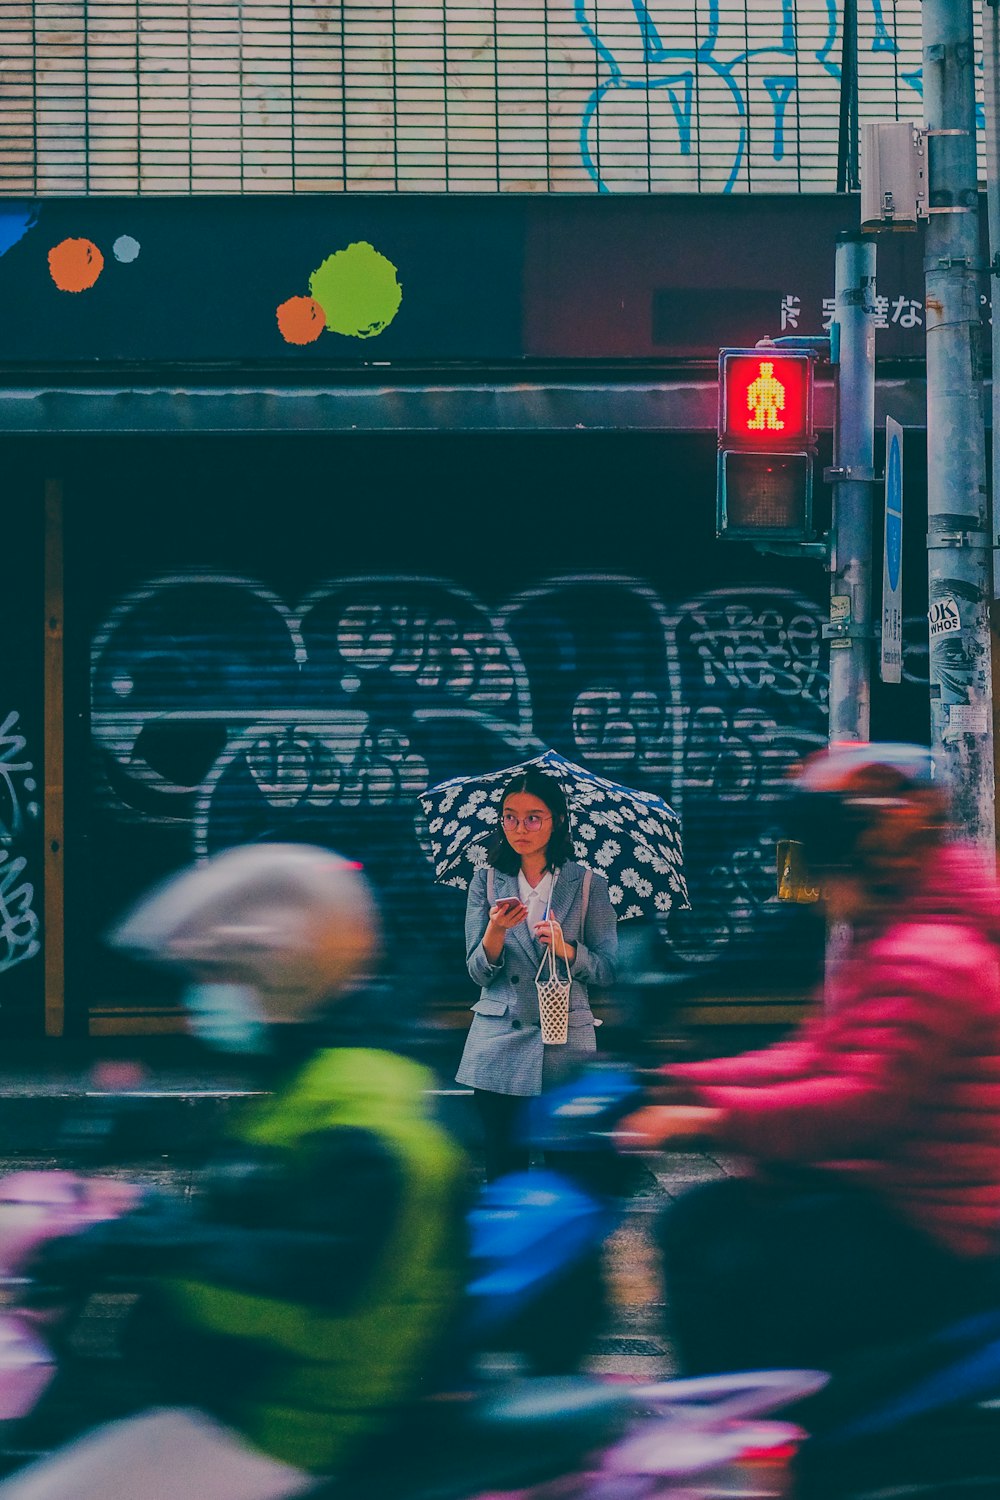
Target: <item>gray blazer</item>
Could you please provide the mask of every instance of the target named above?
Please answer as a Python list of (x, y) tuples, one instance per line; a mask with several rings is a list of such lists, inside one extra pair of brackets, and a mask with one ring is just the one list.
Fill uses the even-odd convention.
[[(594, 1020), (589, 1004), (588, 983), (605, 986), (613, 982), (617, 943), (616, 919), (604, 876), (593, 874), (584, 931), (580, 933), (584, 868), (573, 861), (559, 869), (552, 900), (552, 917), (561, 923), (566, 939), (578, 946), (572, 965), (568, 1043), (546, 1047), (541, 1038), (535, 975), (545, 949), (532, 937), (526, 922), (508, 932), (498, 964), (491, 965), (482, 947), (490, 910), (485, 866), (476, 870), (470, 883), (466, 920), (467, 964), (472, 979), (482, 986), (480, 998), (472, 1007), (474, 1013), (457, 1076), (458, 1083), (499, 1093), (522, 1096), (538, 1095), (554, 1070), (596, 1051)], [(518, 895), (518, 877), (494, 871), (494, 900)]]

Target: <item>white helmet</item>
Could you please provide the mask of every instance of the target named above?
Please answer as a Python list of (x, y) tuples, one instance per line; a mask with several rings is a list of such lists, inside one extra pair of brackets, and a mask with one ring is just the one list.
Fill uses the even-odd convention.
[(144, 899), (108, 936), (112, 946), (179, 968), (195, 980), (252, 988), (267, 1022), (295, 1022), (324, 1000), (334, 997), (364, 977), (377, 953), (379, 924), (376, 905), (360, 867), (325, 849), (299, 844), (258, 844), (232, 849), (174, 877)]

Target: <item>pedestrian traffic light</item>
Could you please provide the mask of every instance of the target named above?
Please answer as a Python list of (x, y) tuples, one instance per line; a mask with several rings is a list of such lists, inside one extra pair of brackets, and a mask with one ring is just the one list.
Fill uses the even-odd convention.
[(719, 446), (717, 488), (717, 534), (726, 539), (804, 541), (811, 539), (812, 472), (815, 449), (813, 418), (813, 377), (815, 357), (812, 351), (763, 346), (752, 349), (722, 349), (719, 362)]

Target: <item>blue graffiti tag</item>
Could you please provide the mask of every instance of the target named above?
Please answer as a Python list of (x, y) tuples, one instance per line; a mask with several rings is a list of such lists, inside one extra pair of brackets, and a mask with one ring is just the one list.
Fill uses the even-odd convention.
[[(768, 155), (773, 162), (782, 163), (792, 155), (791, 135), (786, 121), (791, 103), (799, 95), (802, 71), (812, 62), (829, 78), (839, 82), (842, 17), (838, 0), (826, 0), (823, 41), (809, 49), (798, 41), (795, 0), (782, 0), (780, 16), (774, 17), (774, 39), (769, 45), (728, 52), (719, 0), (709, 0), (702, 30), (689, 45), (671, 46), (646, 0), (623, 0), (598, 6), (590, 0), (574, 0), (575, 21), (596, 52), (601, 73), (583, 108), (579, 137), (583, 165), (600, 192), (612, 192), (609, 169), (602, 160), (602, 117), (616, 100), (634, 119), (634, 107), (644, 95), (647, 103), (659, 96), (668, 101), (680, 157), (695, 155), (700, 122), (728, 129), (723, 145), (716, 142), (714, 170), (725, 174), (720, 191), (731, 194), (749, 162), (751, 105), (767, 104), (770, 114)], [(871, 0), (870, 32), (866, 44), (871, 54), (880, 54), (902, 83), (920, 97), (922, 83), (920, 67), (904, 71), (898, 67), (899, 46), (888, 25), (882, 0)], [(605, 127), (605, 155), (612, 140), (616, 156), (623, 155), (614, 130)], [(704, 92), (713, 82), (721, 90), (716, 104), (707, 100)], [(676, 12), (665, 25), (679, 23)]]

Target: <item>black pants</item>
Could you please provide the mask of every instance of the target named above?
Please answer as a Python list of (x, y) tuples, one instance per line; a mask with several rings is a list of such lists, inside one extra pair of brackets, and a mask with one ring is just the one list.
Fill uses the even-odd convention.
[[(571, 1262), (545, 1289), (542, 1298), (533, 1301), (504, 1327), (498, 1346), (518, 1350), (536, 1376), (575, 1372), (608, 1319), (608, 1308), (600, 1244)], [(529, 1099), (476, 1089), (475, 1097), (483, 1128), (486, 1178), (489, 1183), (509, 1172), (528, 1170), (531, 1152), (519, 1139), (521, 1118)], [(591, 1193), (602, 1189), (594, 1168), (605, 1159), (589, 1152), (545, 1152), (545, 1167), (572, 1179)]]
[(913, 1336), (984, 1304), (998, 1287), (994, 1265), (956, 1258), (886, 1210), (876, 1198), (820, 1173), (801, 1172), (782, 1180), (727, 1179), (690, 1190), (668, 1209), (660, 1226), (668, 1316), (683, 1372), (690, 1375), (754, 1368), (832, 1367), (857, 1350)]
[(509, 1172), (526, 1170), (530, 1163), (530, 1150), (517, 1138), (521, 1116), (528, 1101), (523, 1097), (476, 1089), (474, 1093), (481, 1120), (484, 1145), (486, 1181), (491, 1182)]

